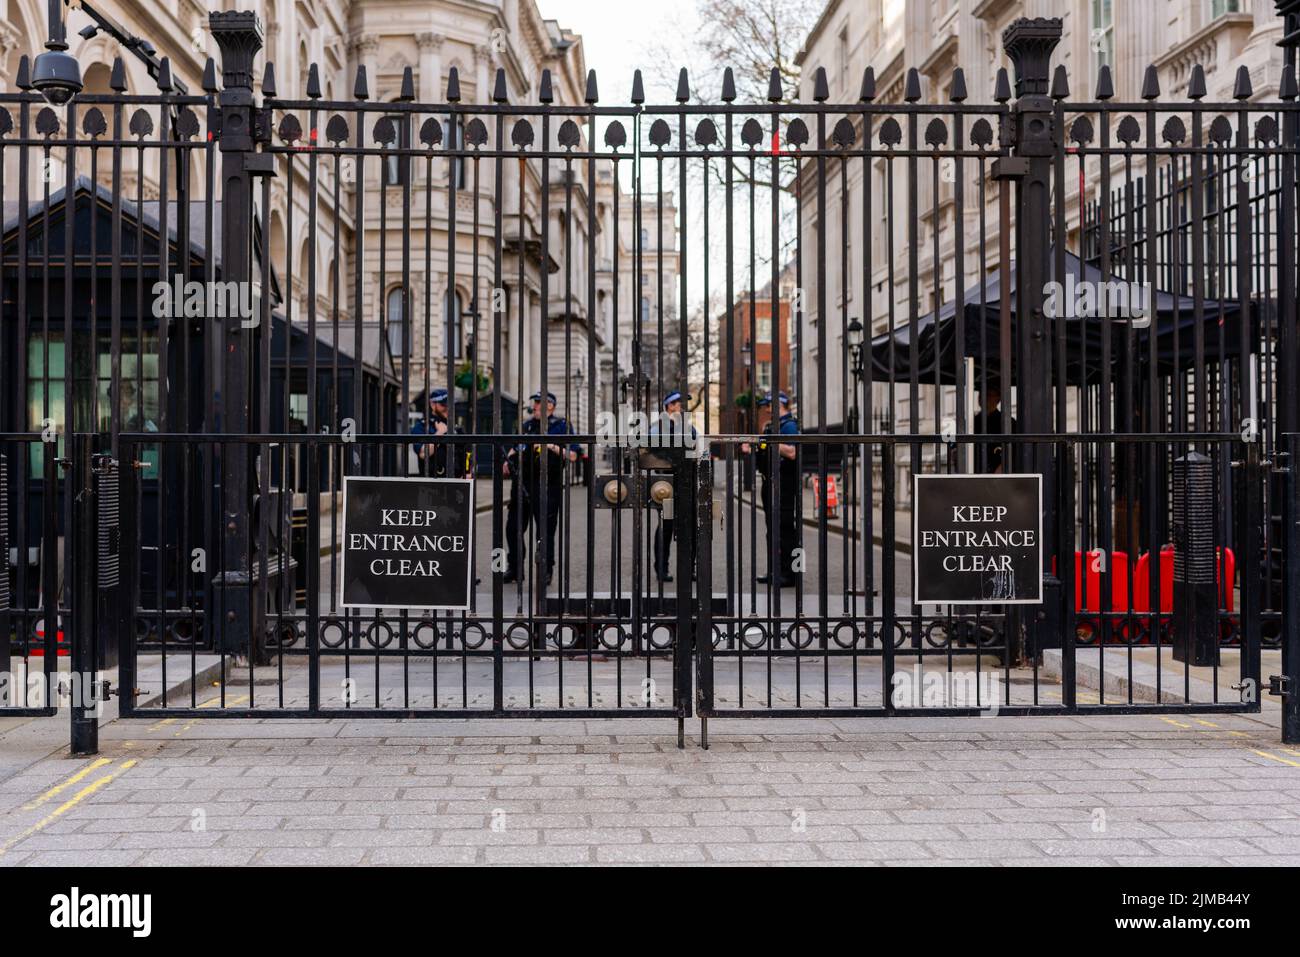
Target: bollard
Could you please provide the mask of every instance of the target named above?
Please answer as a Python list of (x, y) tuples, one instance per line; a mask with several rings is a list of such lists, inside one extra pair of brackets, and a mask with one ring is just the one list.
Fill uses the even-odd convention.
[[(1209, 666), (1218, 664), (1218, 604), (1214, 526), (1214, 465), (1211, 458), (1198, 451), (1174, 460), (1172, 476), (1172, 535), (1174, 547), (1173, 642), (1174, 660), (1196, 666)], [(1158, 562), (1153, 562), (1152, 575), (1159, 574)]]

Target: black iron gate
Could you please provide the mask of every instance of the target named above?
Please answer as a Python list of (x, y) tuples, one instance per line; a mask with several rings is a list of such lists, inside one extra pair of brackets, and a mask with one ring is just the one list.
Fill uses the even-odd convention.
[[(1016, 79), (1000, 70), (991, 100), (971, 99), (960, 69), (926, 93), (915, 69), (880, 91), (868, 68), (856, 102), (833, 102), (824, 70), (799, 97), (774, 74), (767, 104), (739, 104), (729, 75), (716, 102), (693, 91), (683, 70), (675, 104), (647, 105), (638, 73), (628, 106), (603, 106), (593, 73), (576, 93), (544, 73), (537, 91), (512, 92), (502, 71), (468, 102), (453, 69), (441, 103), (416, 103), (411, 69), (391, 91), (359, 69), (351, 102), (327, 102), (313, 65), (301, 100), (279, 98), (272, 64), (253, 93), (261, 27), (250, 13), (213, 13), (223, 81), (210, 61), (201, 96), (176, 88), (163, 61), (158, 96), (127, 96), (120, 65), (110, 95), (80, 95), (58, 113), (28, 89), (0, 96), (0, 161), (17, 156), (19, 215), (4, 234), (5, 333), (0, 367), (19, 370), (5, 394), (0, 534), (12, 559), (0, 606), (9, 652), (52, 673), (66, 622), (74, 672), (117, 664), (123, 716), (284, 717), (677, 717), (727, 715), (1041, 714), (1259, 710), (1263, 655), (1285, 647), (1284, 674), (1294, 671), (1294, 496), (1296, 83), (1288, 64), (1278, 100), (1257, 100), (1243, 71), (1230, 102), (1210, 103), (1197, 67), (1181, 100), (1163, 97), (1152, 68), (1137, 103), (1117, 102), (1104, 67), (1092, 100), (1074, 97), (1063, 68), (1049, 69), (1059, 21), (1016, 21), (1003, 39)], [(473, 476), (473, 586), (466, 611), (343, 608), (338, 564), (346, 477)], [(918, 605), (911, 570), (914, 477), (1002, 472), (1042, 476), (1041, 603)], [(1145, 314), (1062, 315), (1062, 289), (1149, 291)], [(679, 392), (685, 416), (663, 416)], [(538, 404), (541, 428), (520, 430)]]

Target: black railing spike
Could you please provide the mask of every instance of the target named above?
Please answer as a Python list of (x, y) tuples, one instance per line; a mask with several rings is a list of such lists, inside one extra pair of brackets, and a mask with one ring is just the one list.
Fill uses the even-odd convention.
[(914, 66), (907, 71), (905, 82), (904, 99), (907, 102), (918, 102), (921, 98), (921, 86), (919, 72)]
[(461, 100), (461, 95), (459, 79), (459, 72), (457, 67), (453, 66), (449, 69), (445, 95), (446, 102), (451, 103), (457, 103)]
[(596, 73), (594, 69), (589, 69), (587, 75), (585, 95), (585, 102), (591, 105), (597, 104), (599, 100), (597, 78)]
[(873, 102), (876, 96), (876, 85), (874, 71), (873, 67), (869, 66), (864, 69), (860, 90), (859, 97), (860, 102)]
[(170, 61), (169, 57), (163, 56), (160, 61), (158, 78), (157, 79), (157, 86), (160, 91), (164, 93), (169, 93), (174, 90), (174, 86)]
[[(215, 61), (213, 57), (208, 57), (204, 69), (201, 84), (203, 90), (207, 93), (216, 93), (219, 89), (217, 82)], [(122, 90), (126, 90), (125, 83), (125, 74), (123, 70), (123, 85)], [(112, 89), (118, 90), (117, 86)]]
[(1005, 67), (1000, 67), (997, 72), (995, 82), (995, 88), (993, 97), (996, 102), (1005, 103), (1011, 99), (1011, 89), (1009, 75)]
[(676, 101), (683, 104), (688, 102), (690, 98), (690, 94), (688, 72), (686, 68), (682, 68), (679, 72), (678, 80), (675, 97)]
[[(111, 89), (118, 93), (124, 93), (128, 88), (124, 60), (119, 56), (114, 58), (109, 84)], [(206, 85), (207, 79), (207, 71), (205, 67), (204, 80), (204, 89), (208, 92), (216, 92), (208, 89)], [(215, 72), (215, 67), (210, 57), (208, 63)]]
[(1145, 71), (1140, 95), (1143, 100), (1156, 100), (1160, 95), (1160, 89), (1158, 73), (1154, 65), (1148, 65)]
[[(779, 103), (785, 97), (780, 74), (778, 69), (774, 67), (770, 70), (767, 96), (768, 102)], [(818, 73), (824, 88), (825, 82), (825, 70), (819, 67)], [(816, 84), (818, 80), (814, 79), (815, 91), (819, 89)], [(830, 96), (827, 91), (826, 97)]]
[(1253, 94), (1253, 90), (1249, 70), (1244, 64), (1238, 67), (1234, 84), (1233, 94), (1233, 98), (1239, 100), (1249, 100)]
[(539, 103), (548, 104), (552, 103), (554, 99), (552, 77), (550, 69), (544, 69), (541, 76), (539, 91)]
[(732, 67), (726, 67), (724, 70), (721, 97), (722, 101), (729, 103), (734, 101), (736, 97), (736, 90), (734, 78), (734, 73)]
[(1297, 89), (1297, 85), (1296, 76), (1294, 68), (1291, 64), (1287, 64), (1283, 68), (1282, 74), (1279, 86), (1279, 95), (1281, 99), (1287, 100), (1296, 99), (1300, 93)]
[[(272, 62), (268, 61), (265, 65), (262, 82), (262, 93), (264, 97), (275, 98), (277, 95), (277, 90), (275, 70)], [(160, 85), (161, 83), (161, 74), (160, 76)]]
[(642, 105), (645, 101), (645, 94), (641, 69), (636, 69), (634, 72), (631, 96), (631, 102), (636, 105)]
[(819, 67), (814, 75), (813, 92), (813, 98), (815, 102), (824, 102), (830, 98), (828, 79), (825, 68)]
[(1193, 66), (1189, 79), (1187, 93), (1188, 99), (1197, 100), (1204, 98), (1207, 94), (1207, 88), (1205, 78), (1204, 69), (1199, 63)]
[(508, 91), (506, 77), (504, 68), (498, 67), (495, 74), (494, 83), (494, 87), (492, 97), (494, 102), (499, 103), (504, 103), (508, 102)]
[(413, 70), (411, 66), (404, 67), (400, 90), (397, 100), (403, 102), (408, 102), (415, 100), (415, 91), (413, 74)]
[(311, 99), (319, 99), (323, 96), (320, 81), (320, 76), (318, 64), (313, 63), (309, 66), (306, 89), (306, 96)]
[(1099, 69), (1095, 93), (1095, 98), (1101, 101), (1108, 100), (1114, 97), (1115, 93), (1111, 70), (1109, 64), (1102, 64)]
[(364, 64), (359, 64), (357, 68), (356, 76), (353, 93), (354, 98), (358, 100), (366, 100), (369, 98), (366, 69)]
[(953, 72), (949, 97), (951, 101), (959, 103), (965, 101), (968, 96), (967, 86), (965, 81), (964, 72), (961, 67), (956, 67)]
[(26, 90), (32, 89), (30, 78), (30, 63), (28, 55), (25, 54), (20, 57), (17, 74), (16, 85), (19, 89)]
[(1068, 98), (1070, 94), (1067, 71), (1063, 64), (1059, 64), (1055, 67), (1050, 92), (1051, 98), (1059, 101)]

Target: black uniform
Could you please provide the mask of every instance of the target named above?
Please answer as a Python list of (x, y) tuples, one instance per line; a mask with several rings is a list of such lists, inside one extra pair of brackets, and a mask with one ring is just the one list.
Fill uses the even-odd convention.
[[(791, 580), (796, 574), (793, 569), (793, 551), (798, 546), (797, 504), (800, 493), (800, 479), (797, 459), (788, 459), (773, 451), (766, 440), (757, 447), (757, 468), (763, 479), (759, 498), (766, 517), (769, 562), (776, 535), (779, 529), (778, 571), (775, 577), (781, 580)], [(799, 425), (793, 413), (785, 412), (779, 420), (779, 435), (799, 435)], [(770, 473), (774, 453), (778, 464), (779, 482), (779, 513), (773, 516), (773, 478)], [(772, 424), (768, 423), (762, 431), (766, 436), (773, 433)]]
[[(662, 518), (655, 530), (653, 541), (654, 565), (656, 576), (661, 581), (671, 581), (671, 574), (669, 565), (671, 548), (674, 534), (674, 518)], [(668, 418), (669, 447), (675, 446), (677, 429), (682, 428), (680, 415)], [(694, 440), (698, 442), (698, 432), (694, 426), (690, 424), (690, 434)], [(651, 435), (660, 435), (661, 429), (657, 424), (651, 430)]]
[[(463, 471), (452, 467), (452, 452), (451, 445), (445, 442), (434, 445), (420, 447), (420, 457), (429, 459), (429, 476), (434, 477), (461, 477)], [(412, 434), (425, 434), (434, 435), (438, 434), (437, 426), (441, 424), (448, 427), (445, 434), (449, 435), (453, 432), (446, 417), (436, 412), (430, 412), (427, 429), (423, 420), (416, 423), (412, 430)]]
[[(527, 559), (527, 549), (524, 536), (537, 516), (540, 529), (543, 481), (546, 487), (546, 527), (541, 554), (547, 578), (551, 574), (555, 561), (555, 539), (563, 498), (563, 482), (566, 454), (556, 453), (545, 445), (529, 443), (516, 445), (507, 456), (514, 479), (506, 526), (508, 553), (507, 579), (518, 575)], [(564, 418), (552, 415), (548, 419), (546, 435), (572, 435), (572, 430)], [(537, 435), (541, 420), (528, 418), (521, 431), (526, 435)], [(575, 444), (561, 445), (565, 452), (578, 450)]]

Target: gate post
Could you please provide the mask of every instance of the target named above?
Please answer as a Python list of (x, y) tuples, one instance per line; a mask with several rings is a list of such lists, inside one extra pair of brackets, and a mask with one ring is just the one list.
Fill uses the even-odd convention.
[(693, 517), (695, 538), (697, 603), (695, 660), (696, 666), (696, 687), (695, 692), (696, 710), (701, 719), (700, 742), (702, 749), (708, 749), (708, 718), (713, 706), (713, 685), (712, 560), (712, 525), (713, 474), (710, 459), (697, 460), (696, 475), (696, 509)]
[[(1295, 150), (1300, 143), (1300, 123), (1294, 110), (1282, 111), (1282, 151), (1280, 162), (1278, 245), (1279, 252), (1278, 291), (1281, 346), (1278, 389), (1280, 430), (1284, 435), (1287, 455), (1281, 475), (1283, 558), (1281, 680), (1275, 683), (1282, 696), (1282, 743), (1300, 744), (1300, 523), (1297, 495), (1300, 489), (1295, 470), (1300, 469), (1300, 387), (1297, 348), (1296, 291), (1294, 257), (1294, 234), (1296, 170)], [(1296, 100), (1297, 49), (1300, 45), (1300, 0), (1278, 0), (1277, 8), (1284, 21), (1282, 46), (1284, 62), (1280, 94), (1290, 107)]]
[[(1051, 175), (1062, 132), (1053, 125), (1054, 102), (1049, 95), (1050, 58), (1063, 33), (1060, 18), (1019, 18), (1003, 32), (1003, 46), (1014, 67), (1016, 97), (1010, 122), (1012, 154), (1025, 161), (1017, 181), (1014, 242), (1017, 273), (1018, 380), (1015, 384), (1020, 430), (1029, 435), (1054, 432), (1050, 328), (1045, 308), (1051, 217)], [(1026, 616), (1028, 649), (1036, 658), (1044, 647), (1061, 645), (1060, 580), (1046, 563), (1043, 569), (1043, 605)], [(1042, 474), (1044, 507), (1056, 501), (1054, 450), (1050, 444), (1034, 442), (1015, 467)], [(1043, 554), (1045, 558), (1056, 553), (1058, 514), (1043, 514)]]
[(71, 754), (79, 756), (98, 753), (98, 706), (102, 699), (97, 665), (98, 625), (98, 527), (96, 501), (97, 495), (92, 458), (92, 434), (73, 434), (71, 438), (71, 470), (69, 491), (73, 500), (73, 528), (69, 530), (71, 553), (69, 565), (71, 586), (71, 657), (68, 689), (71, 719), (70, 736)]
[[(246, 284), (252, 281), (251, 243), (253, 212), (252, 168), (255, 163), (253, 73), (253, 58), (262, 46), (262, 28), (255, 13), (242, 11), (211, 12), (209, 26), (220, 50), (224, 86), (219, 98), (221, 169), (221, 280)], [(250, 448), (242, 440), (225, 444), (220, 450), (222, 485), (221, 518), (222, 564), (214, 581), (214, 627), (221, 651), (234, 654), (252, 653), (255, 628), (259, 618), (253, 597), (260, 592), (251, 580), (250, 517), (254, 511)], [(221, 373), (219, 396), (216, 403), (219, 426), (215, 431), (229, 435), (247, 435), (252, 418), (251, 334), (239, 315), (226, 318), (223, 333), (217, 335)]]
[(700, 463), (684, 447), (670, 449), (668, 456), (674, 462), (672, 507), (674, 514), (674, 536), (677, 540), (676, 597), (675, 601), (676, 631), (674, 646), (674, 704), (678, 721), (678, 748), (685, 748), (685, 718), (691, 714), (693, 695), (693, 677), (691, 664), (696, 651), (695, 644), (699, 639), (692, 581), (695, 575), (698, 520), (696, 501), (696, 487)]

